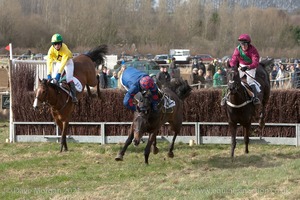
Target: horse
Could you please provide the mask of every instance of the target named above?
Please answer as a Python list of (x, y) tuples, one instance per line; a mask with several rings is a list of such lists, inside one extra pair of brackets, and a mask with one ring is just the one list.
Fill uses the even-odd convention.
[(248, 154), (249, 152), (248, 146), (249, 142), (250, 130), (251, 126), (251, 122), (255, 117), (257, 110), (260, 114), (259, 119), (259, 127), (262, 133), (265, 125), (265, 114), (266, 106), (268, 102), (270, 95), (270, 83), (269, 74), (266, 69), (270, 67), (273, 63), (273, 60), (262, 60), (256, 70), (256, 74), (255, 81), (257, 81), (260, 86), (261, 91), (258, 95), (258, 97), (261, 101), (261, 105), (254, 105), (251, 99), (253, 95), (250, 88), (246, 82), (246, 80), (240, 78), (239, 73), (238, 67), (233, 67), (231, 68), (228, 64), (227, 73), (228, 91), (226, 95), (226, 103), (225, 107), (229, 125), (229, 130), (231, 134), (231, 158), (233, 162), (234, 156), (234, 152), (236, 145), (236, 136), (237, 126), (238, 122), (243, 127), (243, 131), (245, 147), (245, 153)]
[[(135, 146), (138, 146), (141, 140), (144, 133), (149, 133), (149, 138), (146, 146), (144, 150), (144, 156), (145, 164), (150, 164), (148, 162), (152, 144), (153, 146), (153, 153), (156, 154), (160, 151), (159, 150), (156, 145), (156, 137), (161, 126), (167, 122), (170, 124), (170, 127), (174, 134), (172, 141), (170, 145), (168, 153), (168, 157), (173, 158), (174, 156), (173, 150), (175, 141), (177, 136), (180, 132), (182, 126), (183, 116), (183, 102), (190, 94), (192, 89), (185, 80), (181, 79), (177, 79), (176, 81), (172, 81), (169, 86), (162, 89), (159, 96), (159, 100), (158, 111), (155, 112), (151, 110), (151, 96), (150, 92), (146, 92), (138, 101), (137, 105), (137, 109), (134, 113), (134, 117), (127, 140), (115, 159), (117, 161), (122, 161), (127, 148), (133, 142)], [(175, 106), (171, 108), (166, 108), (165, 106), (166, 102), (170, 102), (170, 99), (175, 102)]]
[[(70, 95), (68, 91), (64, 88), (50, 82), (50, 80), (42, 79), (44, 80), (39, 79), (39, 84), (37, 89), (35, 98), (33, 106), (35, 110), (42, 103), (46, 103), (50, 105), (51, 109), (51, 113), (53, 117), (55, 122), (58, 126), (61, 132), (61, 145), (60, 152), (64, 151), (68, 151), (66, 139), (66, 135), (68, 131), (69, 122), (71, 118), (71, 115), (74, 109), (74, 103), (70, 99)], [(95, 67), (104, 62), (104, 57), (107, 52), (107, 45), (101, 45), (89, 51), (88, 53), (79, 55), (73, 59), (74, 63), (74, 76), (78, 79), (82, 86), (82, 90), (77, 93), (77, 98), (79, 99), (82, 97), (84, 88), (86, 85), (89, 96), (91, 93), (89, 86), (93, 87), (97, 86), (97, 91), (98, 97), (100, 97), (99, 80), (99, 76), (96, 76), (96, 72)]]

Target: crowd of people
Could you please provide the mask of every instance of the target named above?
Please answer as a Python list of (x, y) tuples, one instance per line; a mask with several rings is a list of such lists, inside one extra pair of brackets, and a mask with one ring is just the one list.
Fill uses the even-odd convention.
[(270, 74), (271, 87), (274, 88), (284, 89), (287, 88), (300, 88), (300, 60), (295, 60), (295, 62), (293, 63), (284, 63), (280, 61), (274, 65), (272, 70)]

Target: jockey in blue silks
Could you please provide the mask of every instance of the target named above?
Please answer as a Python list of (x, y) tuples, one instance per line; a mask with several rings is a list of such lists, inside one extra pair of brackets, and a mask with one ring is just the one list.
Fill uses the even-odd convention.
[(131, 110), (135, 111), (136, 107), (133, 103), (134, 96), (139, 92), (143, 91), (144, 90), (149, 90), (152, 94), (152, 101), (151, 105), (154, 112), (158, 110), (158, 89), (152, 78), (147, 74), (132, 67), (127, 67), (122, 74), (120, 79), (121, 83), (125, 88), (127, 91), (123, 100), (123, 102), (124, 106)]

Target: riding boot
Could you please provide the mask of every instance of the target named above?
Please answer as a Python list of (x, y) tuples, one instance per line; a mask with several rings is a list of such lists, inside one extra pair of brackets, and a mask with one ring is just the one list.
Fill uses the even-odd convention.
[(78, 103), (78, 100), (76, 96), (76, 90), (74, 82), (72, 82), (74, 81), (70, 82), (70, 89), (72, 98), (72, 102), (77, 103)]
[(222, 98), (221, 102), (221, 106), (224, 106), (226, 102), (227, 99), (226, 96)]
[(257, 93), (256, 86), (254, 85), (252, 85), (250, 86), (254, 95), (252, 98), (252, 101), (254, 105), (257, 105), (261, 103), (259, 98), (257, 97)]

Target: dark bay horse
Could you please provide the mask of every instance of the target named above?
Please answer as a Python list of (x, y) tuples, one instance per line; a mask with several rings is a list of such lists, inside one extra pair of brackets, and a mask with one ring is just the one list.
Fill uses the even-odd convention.
[[(168, 122), (169, 122), (171, 130), (174, 131), (174, 135), (168, 151), (168, 157), (173, 158), (174, 156), (173, 150), (175, 141), (177, 136), (180, 132), (182, 124), (183, 118), (183, 103), (184, 99), (190, 95), (192, 89), (187, 82), (181, 79), (171, 82), (170, 86), (163, 89), (161, 96), (160, 94), (159, 112), (153, 112), (150, 105), (151, 101), (148, 93), (144, 94), (142, 99), (138, 100), (137, 109), (134, 114), (134, 118), (130, 128), (130, 132), (124, 146), (118, 154), (115, 160), (118, 161), (122, 161), (126, 150), (129, 145), (133, 142), (135, 146), (139, 145), (139, 144), (144, 133), (149, 133), (149, 138), (146, 146), (144, 152), (145, 163), (148, 164), (149, 155), (151, 150), (151, 146), (153, 145), (153, 152), (155, 155), (159, 151), (156, 145), (156, 137), (161, 126)], [(175, 101), (175, 106), (171, 108), (166, 109), (164, 105), (166, 100), (165, 97), (166, 96)]]
[[(43, 79), (45, 80), (39, 80), (39, 85), (36, 91), (36, 95), (33, 107), (36, 108), (42, 103), (48, 103), (51, 107), (51, 113), (53, 117), (61, 132), (61, 145), (60, 152), (68, 150), (67, 146), (66, 137), (68, 130), (69, 123), (75, 104), (69, 99), (71, 98), (68, 92), (65, 91), (60, 87), (55, 84), (50, 83), (50, 81)], [(97, 92), (99, 97), (100, 93), (99, 84), (99, 79), (96, 75), (96, 66), (103, 63), (105, 55), (107, 52), (107, 45), (101, 45), (85, 54), (79, 55), (73, 59), (74, 63), (74, 76), (79, 80), (82, 85), (82, 91), (77, 93), (77, 97), (79, 100), (82, 96), (85, 85), (89, 94), (91, 94), (89, 86), (97, 86)]]
[(256, 71), (256, 75), (255, 79), (260, 85), (261, 92), (258, 95), (261, 101), (260, 105), (255, 106), (251, 100), (251, 93), (250, 88), (251, 87), (247, 86), (246, 80), (242, 80), (239, 75), (238, 67), (227, 68), (227, 73), (228, 89), (226, 105), (225, 104), (228, 120), (229, 126), (229, 130), (231, 134), (231, 157), (233, 162), (234, 155), (234, 151), (236, 146), (236, 138), (237, 124), (242, 125), (245, 145), (245, 153), (249, 153), (248, 147), (250, 134), (251, 122), (254, 118), (256, 114), (256, 111), (259, 111), (259, 126), (262, 132), (265, 125), (265, 112), (266, 106), (268, 102), (270, 94), (270, 85), (269, 74), (265, 69), (273, 64), (273, 60), (263, 60), (259, 65)]

